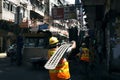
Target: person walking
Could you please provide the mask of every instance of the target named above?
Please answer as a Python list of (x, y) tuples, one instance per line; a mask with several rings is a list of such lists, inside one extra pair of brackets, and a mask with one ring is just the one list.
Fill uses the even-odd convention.
[(80, 61), (80, 67), (81, 65), (80, 69), (80, 73), (81, 73), (86, 76), (84, 80), (90, 80), (89, 74), (90, 72), (90, 67), (91, 69), (90, 65), (91, 61), (90, 55), (91, 55), (89, 48), (85, 45), (87, 44), (83, 42), (80, 48), (80, 52), (75, 56), (78, 56)]
[(19, 34), (17, 38), (17, 56), (16, 54), (17, 58), (17, 65), (20, 66), (22, 65), (22, 52), (24, 41), (23, 43), (23, 38), (22, 34)]
[[(66, 57), (64, 55), (61, 60), (59, 62), (56, 68), (51, 70), (49, 70), (50, 80), (70, 80), (69, 64)], [(48, 58), (50, 58), (56, 51), (59, 47), (59, 39), (58, 41), (57, 37), (52, 37), (49, 39), (49, 43), (50, 47), (48, 51)], [(77, 48), (76, 47), (76, 42), (74, 41), (72, 41), (72, 46), (69, 48), (68, 49), (66, 52), (66, 53), (70, 53), (72, 50), (73, 49)]]

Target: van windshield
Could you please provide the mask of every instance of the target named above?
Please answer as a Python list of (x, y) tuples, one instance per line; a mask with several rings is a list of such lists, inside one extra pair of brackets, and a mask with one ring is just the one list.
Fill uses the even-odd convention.
[(24, 47), (39, 47), (44, 48), (47, 44), (45, 38), (37, 38), (27, 37), (29, 38), (25, 38), (24, 41)]

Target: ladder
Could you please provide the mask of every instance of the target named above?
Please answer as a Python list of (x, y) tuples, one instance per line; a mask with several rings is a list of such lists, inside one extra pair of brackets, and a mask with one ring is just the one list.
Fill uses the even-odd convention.
[(66, 44), (61, 45), (57, 50), (50, 58), (46, 63), (45, 66), (44, 64), (45, 69), (55, 69), (60, 60), (63, 56), (67, 50), (71, 45), (70, 43), (66, 43)]

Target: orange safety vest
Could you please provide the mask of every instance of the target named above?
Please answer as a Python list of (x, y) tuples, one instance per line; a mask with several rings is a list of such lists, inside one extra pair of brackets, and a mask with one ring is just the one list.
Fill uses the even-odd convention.
[[(56, 68), (52, 70), (49, 70), (50, 75), (50, 79), (53, 80), (66, 80), (70, 78), (69, 67), (68, 60), (67, 62), (66, 58), (62, 58)], [(48, 58), (49, 58), (55, 53), (56, 49), (52, 49), (48, 50)]]
[(90, 57), (89, 50), (88, 48), (82, 48), (82, 52), (81, 55), (80, 60), (88, 62), (90, 61)]

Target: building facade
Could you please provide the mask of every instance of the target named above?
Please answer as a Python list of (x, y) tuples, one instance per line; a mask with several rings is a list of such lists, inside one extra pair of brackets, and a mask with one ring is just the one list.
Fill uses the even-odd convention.
[[(27, 28), (32, 26), (33, 27), (37, 25), (34, 25), (38, 23), (35, 23), (40, 21), (42, 22), (43, 20), (45, 8), (44, 4), (44, 0), (0, 0), (0, 6), (1, 4), (0, 11), (0, 27), (1, 25), (0, 32), (0, 51), (5, 51), (5, 47), (6, 49), (7, 47), (6, 45), (7, 43), (9, 47), (10, 43), (11, 45), (11, 40), (8, 40), (7, 42), (8, 36), (10, 39), (10, 35), (13, 39), (13, 35), (14, 36), (18, 35), (14, 33), (17, 33), (15, 32), (19, 33), (17, 28)], [(2, 43), (6, 43), (5, 45)]]
[[(65, 4), (64, 0), (0, 0), (0, 6), (1, 4), (0, 11), (0, 21), (1, 19), (0, 25), (6, 28), (1, 28), (0, 33), (0, 47), (3, 47), (1, 48), (0, 48), (3, 52), (2, 48), (6, 46), (3, 45), (4, 38), (5, 40), (8, 35), (4, 35), (4, 33), (8, 34), (11, 33), (15, 35), (16, 35), (15, 32), (20, 33), (18, 29), (16, 28), (24, 29), (34, 27), (38, 27), (38, 25), (46, 23), (51, 24), (52, 22), (52, 14), (51, 10), (52, 12), (52, 7), (55, 6), (60, 6)], [(8, 23), (8, 25), (6, 25), (4, 24)], [(10, 44), (11, 44), (10, 40), (9, 43)]]

